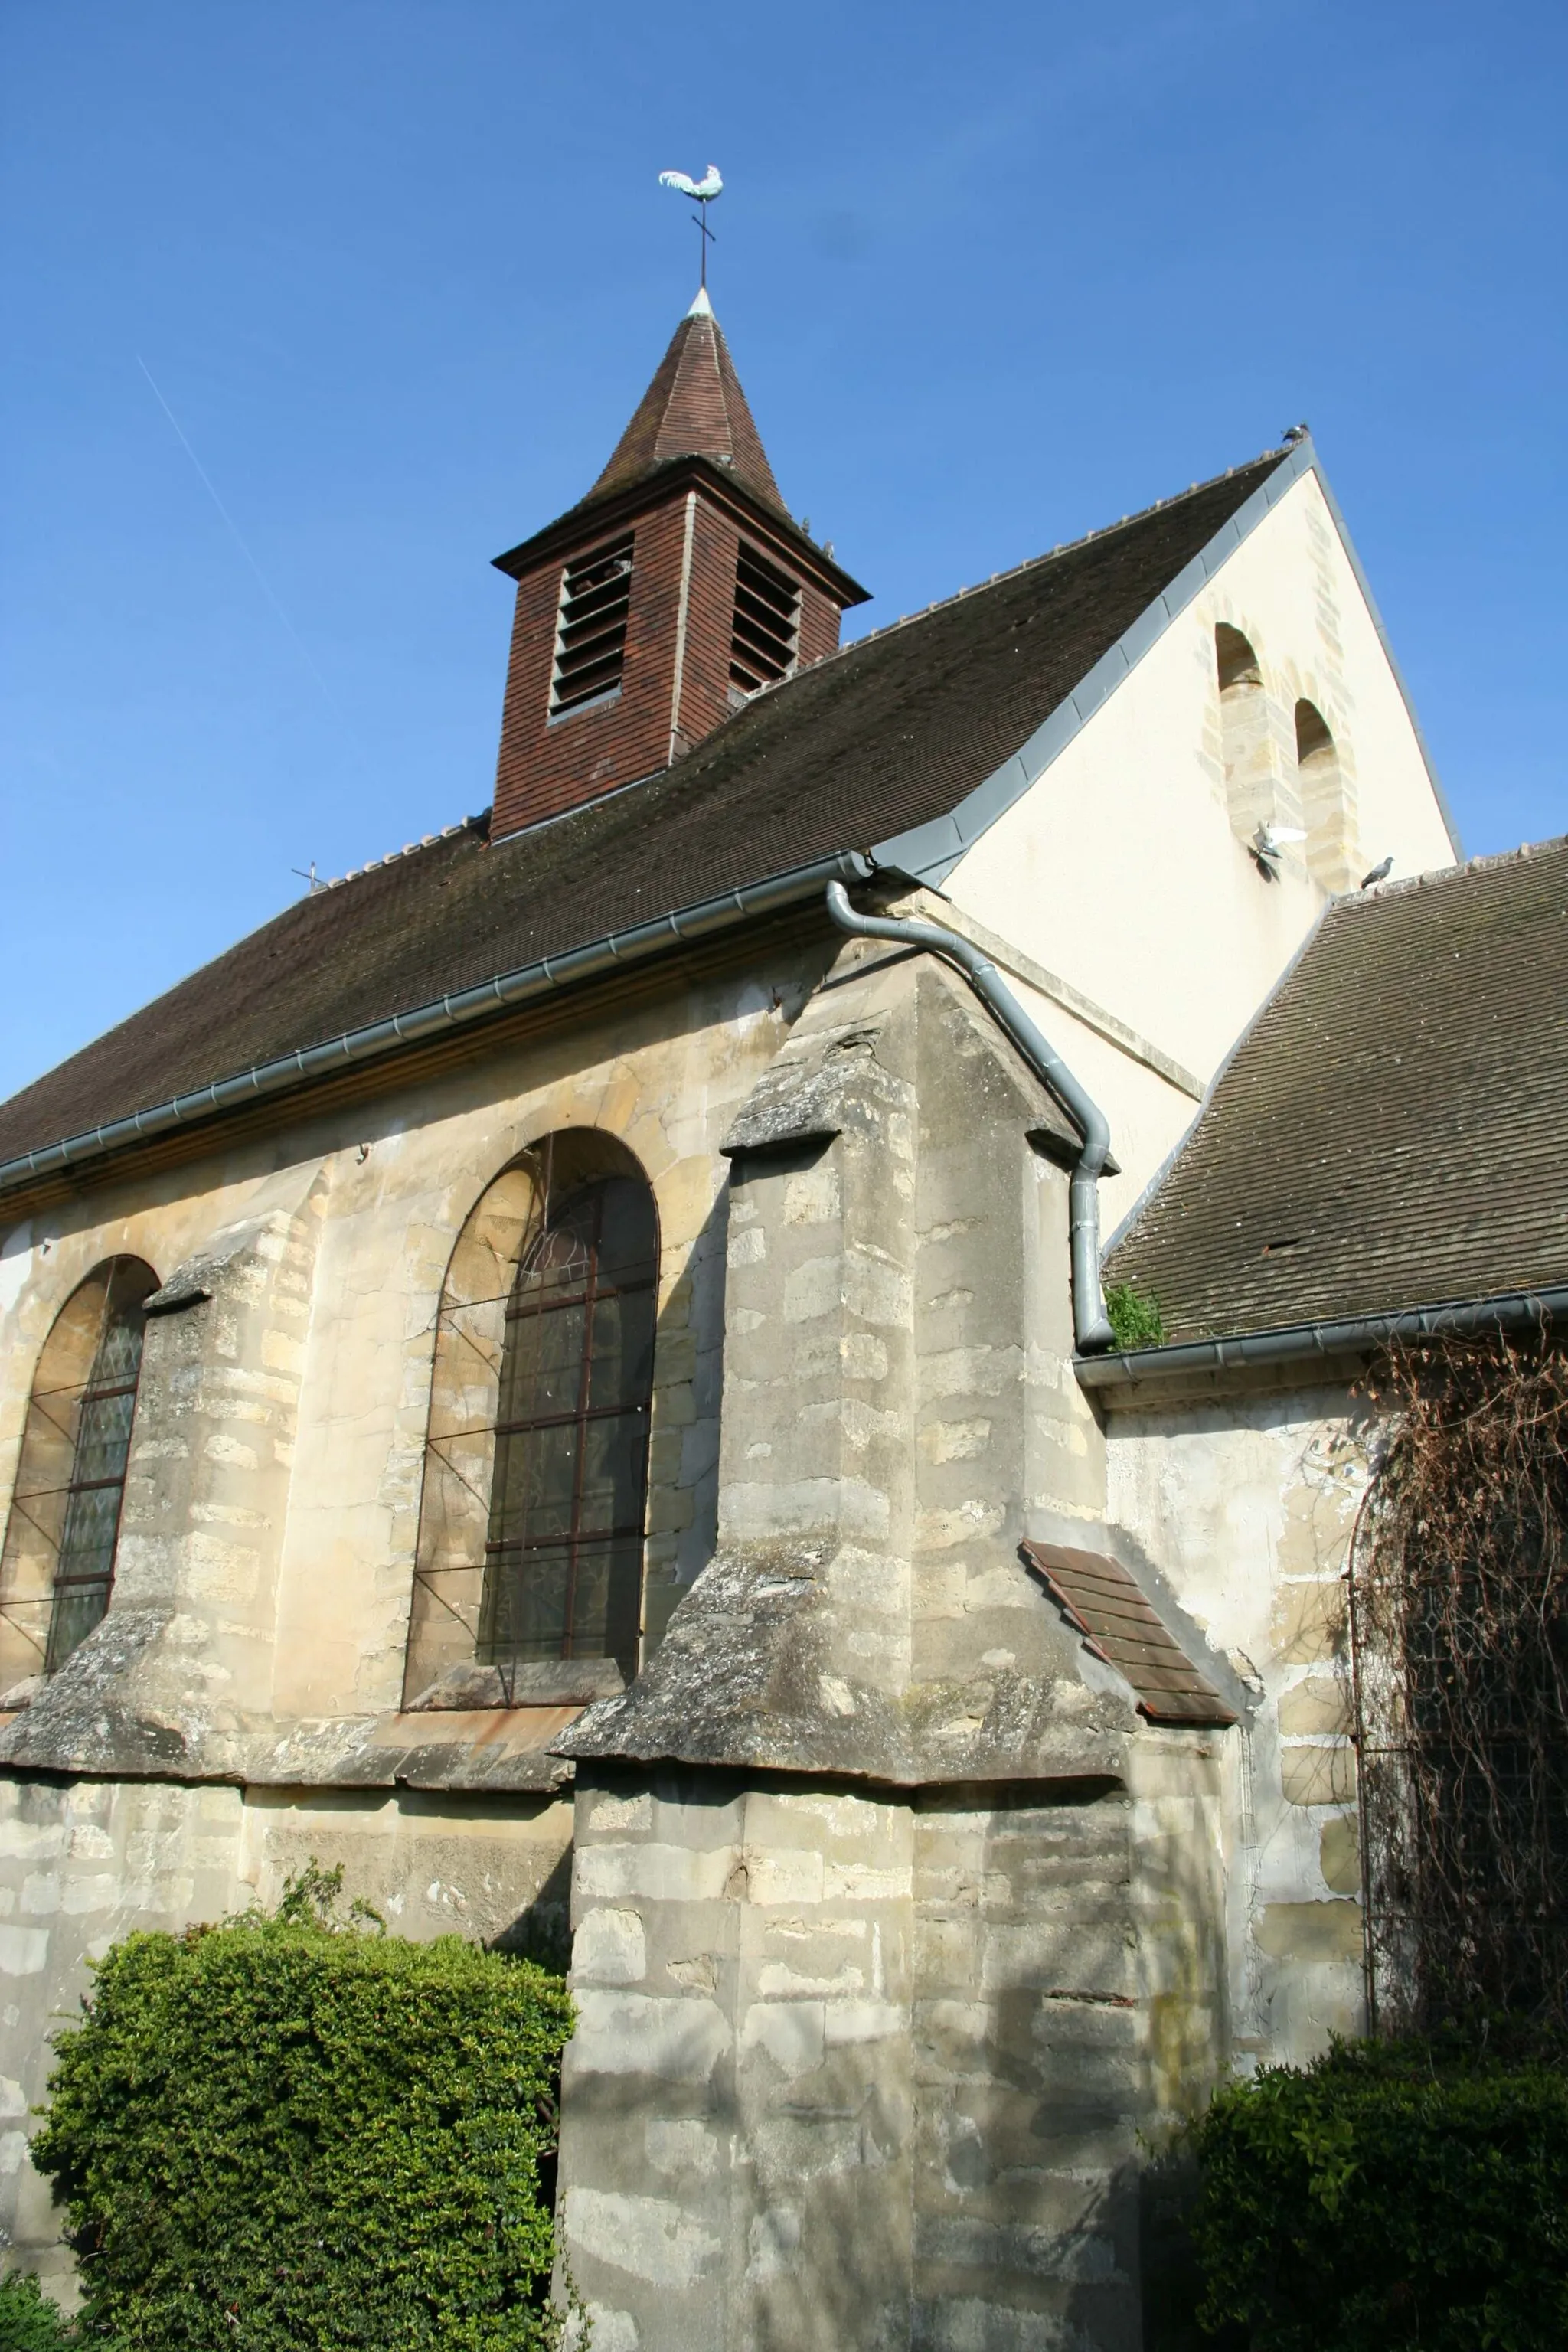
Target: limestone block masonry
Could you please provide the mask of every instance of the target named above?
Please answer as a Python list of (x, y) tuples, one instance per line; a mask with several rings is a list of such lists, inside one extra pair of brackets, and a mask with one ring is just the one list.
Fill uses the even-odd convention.
[(75, 2011), (92, 1958), (133, 1928), (173, 1928), (278, 1898), (286, 1878), (314, 1855), (404, 1933), (455, 1932), (563, 1960), (568, 1915), (572, 1765), (547, 1751), (573, 1708), (539, 1706), (409, 1716), (400, 1713), (438, 1300), (458, 1234), (485, 1186), (536, 1139), (573, 1126), (603, 1128), (636, 1154), (655, 1189), (661, 1240), (645, 1620), (647, 1647), (713, 1548), (717, 1502), (727, 1164), (717, 1147), (822, 972), (831, 934), (820, 918), (756, 931), (745, 943), (516, 1024), (486, 1052), (324, 1111), (306, 1102), (289, 1128), (194, 1150), (175, 1167), (121, 1174), (8, 1228), (0, 1245), (0, 1513), (8, 1507), (36, 1366), (55, 1318), (91, 1268), (118, 1253), (141, 1256), (162, 1278), (145, 1341), (110, 1613), (25, 1709), (0, 1716), (0, 2253), (43, 2271), (68, 2294), (71, 2265), (47, 2192), (26, 2162), (26, 2137), (50, 2068), (50, 2033)]
[(582, 2017), (567, 2062), (562, 2156), (565, 2246), (601, 2342), (652, 2352), (1068, 2345), (1130, 2352), (1139, 2343), (1138, 2134), (1181, 2109), (1216, 2067), (1226, 2028), (1215, 1741), (1140, 1726), (1121, 1679), (1086, 1654), (1018, 1556), (1024, 1535), (1104, 1540), (1101, 1435), (1071, 1376), (1065, 1211), (1069, 1130), (957, 980), (930, 961), (847, 949), (732, 1126), (718, 1546), (637, 1686), (584, 1716), (560, 1745), (577, 1759), (574, 1981)]

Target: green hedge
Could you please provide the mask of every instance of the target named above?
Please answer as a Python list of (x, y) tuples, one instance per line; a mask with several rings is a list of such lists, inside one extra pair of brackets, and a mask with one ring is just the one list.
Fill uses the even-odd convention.
[(1202, 2175), (1192, 2229), (1206, 2293), (1200, 2315), (1210, 2329), (1257, 2352), (1549, 2352), (1568, 2346), (1568, 2074), (1556, 2050), (1500, 2050), (1455, 2039), (1447, 2042), (1340, 2044), (1307, 2070), (1272, 2069), (1221, 2090), (1192, 2136)]
[(65, 2322), (58, 2306), (41, 2292), (37, 2280), (30, 2275), (14, 2272), (0, 2280), (0, 2352), (68, 2352), (77, 2340), (74, 2329)]
[(34, 2160), (65, 2199), (82, 2263), (81, 2340), (111, 2342), (119, 2352), (515, 2352), (552, 2341), (554, 2326), (542, 2302), (553, 2250), (540, 2177), (554, 2146), (553, 2084), (572, 2011), (559, 1979), (449, 1937), (424, 1946), (392, 1936), (335, 1929), (321, 1896), (333, 1882), (312, 1874), (273, 1919), (254, 1916), (176, 1936), (132, 1934), (99, 1966), (82, 2024), (62, 2035)]

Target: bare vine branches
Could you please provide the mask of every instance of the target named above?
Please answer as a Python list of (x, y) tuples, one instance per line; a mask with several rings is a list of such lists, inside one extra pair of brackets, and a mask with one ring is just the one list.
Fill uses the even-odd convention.
[(1568, 1360), (1542, 1339), (1523, 1345), (1498, 1338), (1444, 1341), (1403, 1350), (1384, 1368), (1372, 1391), (1388, 1432), (1351, 1564), (1363, 1845), (1374, 2011), (1382, 2024), (1430, 2026), (1443, 2018), (1511, 2010), (1568, 2026)]

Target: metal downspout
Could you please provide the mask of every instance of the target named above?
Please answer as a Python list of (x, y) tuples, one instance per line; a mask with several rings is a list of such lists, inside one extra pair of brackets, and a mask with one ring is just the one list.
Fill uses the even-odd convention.
[(1069, 1203), (1072, 1297), (1076, 1346), (1081, 1354), (1112, 1346), (1115, 1336), (1107, 1317), (1100, 1276), (1098, 1181), (1110, 1153), (1110, 1129), (1104, 1115), (1012, 994), (989, 959), (959, 934), (924, 922), (862, 915), (854, 908), (842, 883), (833, 879), (826, 886), (826, 908), (835, 924), (847, 934), (925, 949), (944, 958), (962, 971), (1009, 1038), (1075, 1125), (1083, 1141), (1070, 1177)]

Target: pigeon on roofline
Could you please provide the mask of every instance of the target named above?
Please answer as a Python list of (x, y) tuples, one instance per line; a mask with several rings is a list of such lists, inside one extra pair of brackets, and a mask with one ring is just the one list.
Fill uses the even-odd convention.
[(1360, 887), (1363, 890), (1387, 878), (1395, 861), (1391, 854), (1387, 856), (1363, 878)]

